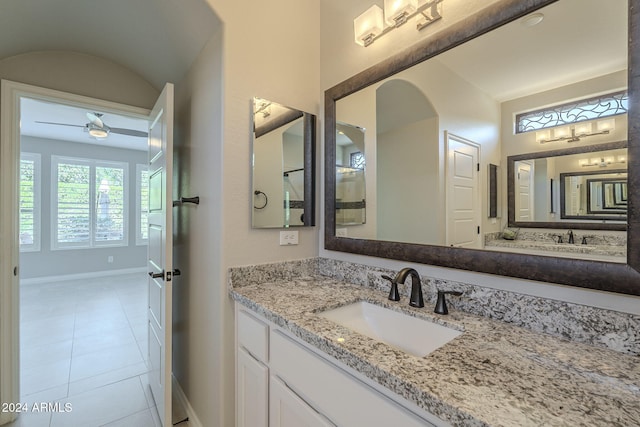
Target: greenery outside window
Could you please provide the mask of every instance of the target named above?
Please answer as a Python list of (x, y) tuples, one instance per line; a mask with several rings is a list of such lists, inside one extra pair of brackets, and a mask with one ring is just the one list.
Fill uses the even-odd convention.
[(149, 178), (148, 167), (139, 163), (136, 167), (136, 245), (146, 245), (148, 242), (148, 230)]
[(20, 156), (20, 176), (19, 199), (19, 247), (21, 252), (36, 252), (40, 250), (40, 242), (41, 238), (40, 225), (40, 215), (41, 211), (40, 207), (41, 165), (41, 159), (39, 154), (33, 153), (22, 152)]
[(92, 159), (86, 159), (52, 156), (52, 249), (81, 248), (88, 248), (104, 246), (124, 246), (128, 245), (127, 206), (126, 186), (128, 165), (120, 162), (111, 162)]

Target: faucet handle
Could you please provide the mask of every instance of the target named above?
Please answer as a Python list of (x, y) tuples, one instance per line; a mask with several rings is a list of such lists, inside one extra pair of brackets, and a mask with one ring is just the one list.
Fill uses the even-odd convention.
[(446, 303), (445, 295), (450, 294), (448, 295), (461, 296), (464, 292), (456, 291), (447, 291), (437, 290), (437, 299), (436, 306), (434, 310), (435, 313), (444, 315), (448, 314), (448, 309)]
[(391, 287), (388, 299), (394, 301), (398, 301), (400, 300), (400, 296), (396, 280), (386, 275), (384, 275), (380, 276), (384, 279), (389, 280), (391, 283)]

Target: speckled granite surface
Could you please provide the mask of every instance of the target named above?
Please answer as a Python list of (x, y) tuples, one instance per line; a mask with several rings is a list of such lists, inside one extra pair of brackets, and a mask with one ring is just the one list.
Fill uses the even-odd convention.
[[(422, 276), (422, 283), (425, 302), (435, 305), (437, 289), (463, 291), (463, 297), (452, 297), (448, 299), (449, 307), (488, 318), (499, 320), (537, 332), (541, 332), (577, 342), (603, 347), (627, 354), (640, 356), (640, 316), (588, 306), (538, 297), (469, 284)], [(382, 274), (394, 277), (395, 271), (327, 258), (308, 259), (232, 268), (229, 275), (229, 286), (239, 287), (249, 284), (258, 284), (284, 280), (288, 281), (305, 277), (312, 277), (320, 275), (343, 281), (376, 289), (384, 295), (388, 294), (389, 282), (381, 278)], [(408, 298), (410, 292), (410, 285), (399, 285), (400, 293)]]
[[(574, 244), (568, 243), (568, 234), (564, 231), (545, 231), (519, 230), (516, 240), (506, 240), (501, 238), (501, 233), (487, 233), (485, 236), (485, 247), (489, 249), (493, 248), (526, 249), (545, 252), (575, 254), (598, 255), (624, 258), (626, 261), (626, 233), (602, 235), (596, 232), (580, 231), (574, 233)], [(563, 243), (557, 243), (557, 235), (562, 235), (563, 239)], [(582, 237), (587, 239), (587, 244), (582, 244)]]
[[(637, 356), (566, 340), (457, 310), (452, 298), (449, 303), (450, 315), (442, 316), (432, 314), (429, 302), (424, 309), (409, 308), (406, 296), (398, 303), (386, 300), (388, 288), (377, 282), (380, 270), (360, 268), (353, 264), (323, 259), (315, 259), (277, 265), (232, 268), (230, 294), (235, 300), (324, 352), (439, 417), (460, 426), (640, 426), (640, 366), (637, 348), (627, 350)], [(464, 330), (462, 335), (424, 358), (417, 358), (351, 331), (315, 314), (360, 299)], [(508, 299), (487, 310), (510, 312)], [(462, 286), (454, 283), (434, 282), (427, 279), (426, 287)], [(468, 288), (469, 298), (483, 299), (482, 289)], [(563, 316), (542, 311), (539, 317), (551, 317), (552, 322)], [(525, 309), (513, 311), (513, 315), (527, 317)], [(328, 268), (335, 277), (318, 275), (319, 270), (327, 273)], [(466, 293), (457, 304), (462, 308)], [(516, 304), (531, 304), (526, 298)], [(550, 308), (536, 306), (531, 311)]]

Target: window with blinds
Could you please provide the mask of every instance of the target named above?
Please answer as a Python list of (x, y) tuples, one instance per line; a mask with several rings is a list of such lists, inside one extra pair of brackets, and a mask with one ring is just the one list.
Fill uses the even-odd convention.
[(95, 160), (52, 156), (53, 189), (52, 194), (52, 220), (53, 230), (52, 249), (75, 248), (87, 248), (106, 245), (119, 246), (127, 244), (126, 180), (127, 164)]
[(137, 184), (136, 188), (137, 192), (136, 203), (137, 203), (136, 228), (136, 244), (140, 245), (147, 244), (148, 240), (148, 221), (149, 199), (149, 175), (147, 165), (138, 164), (136, 170), (137, 180)]
[(40, 155), (35, 153), (22, 152), (20, 158), (20, 176), (19, 199), (19, 243), (21, 252), (34, 251), (40, 251), (40, 184), (41, 180), (40, 173)]

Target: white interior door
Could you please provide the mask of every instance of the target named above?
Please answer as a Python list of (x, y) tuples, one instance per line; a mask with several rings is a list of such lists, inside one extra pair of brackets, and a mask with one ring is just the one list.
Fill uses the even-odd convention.
[(149, 205), (148, 228), (148, 287), (149, 293), (148, 316), (148, 353), (149, 381), (153, 397), (163, 426), (171, 426), (172, 319), (172, 281), (173, 277), (172, 256), (172, 211), (173, 93), (173, 85), (167, 83), (153, 109), (149, 119)]
[(517, 194), (515, 198), (516, 206), (516, 221), (527, 222), (533, 220), (533, 188), (532, 184), (533, 174), (533, 165), (527, 162), (519, 161), (515, 163), (516, 172)]
[(445, 138), (447, 146), (447, 185), (446, 189), (447, 211), (447, 244), (454, 247), (481, 248), (480, 229), (480, 220), (479, 173), (479, 145), (466, 139), (445, 132)]

